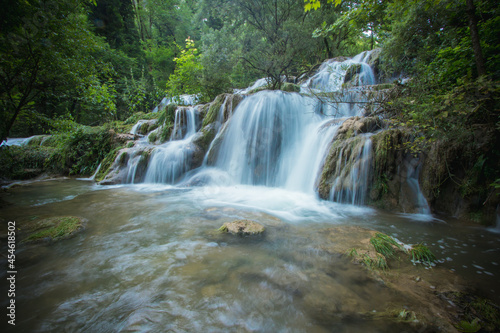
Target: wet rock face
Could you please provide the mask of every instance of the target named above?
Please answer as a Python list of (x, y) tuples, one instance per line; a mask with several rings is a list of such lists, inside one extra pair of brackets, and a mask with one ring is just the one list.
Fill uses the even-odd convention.
[(211, 124), (205, 126), (202, 130), (197, 133), (195, 138), (193, 139), (193, 143), (206, 152), (217, 133), (217, 127), (215, 123), (211, 123)]
[(377, 130), (382, 128), (381, 120), (376, 117), (364, 117), (362, 118), (357, 116), (350, 118), (346, 119), (339, 129), (336, 136), (333, 140), (342, 139), (346, 139), (359, 134), (373, 132)]
[(262, 234), (265, 230), (264, 226), (258, 223), (248, 220), (236, 220), (236, 221), (225, 223), (219, 230), (222, 232), (227, 232), (232, 234), (243, 235), (243, 236), (252, 235)]
[[(111, 185), (127, 183), (137, 183), (143, 181), (145, 175), (152, 151), (155, 147), (143, 147), (139, 148), (125, 148), (119, 151), (115, 160), (107, 171), (105, 176), (102, 181), (99, 182), (100, 185)], [(134, 165), (134, 173), (133, 175), (129, 172)]]

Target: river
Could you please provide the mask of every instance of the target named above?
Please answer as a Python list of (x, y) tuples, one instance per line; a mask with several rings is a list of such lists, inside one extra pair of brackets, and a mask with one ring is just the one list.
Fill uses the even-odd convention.
[[(351, 263), (347, 257), (325, 250), (325, 232), (334, 227), (356, 226), (384, 232), (408, 244), (424, 243), (435, 253), (439, 261), (437, 268), (453, 272), (478, 294), (500, 301), (500, 291), (498, 287), (500, 236), (483, 228), (464, 225), (452, 219), (419, 220), (417, 215), (392, 214), (369, 208), (319, 200), (316, 196), (277, 188), (244, 185), (230, 186), (181, 187), (153, 184), (134, 184), (105, 186), (70, 178), (37, 182), (12, 188), (2, 195), (1, 217), (18, 225), (46, 217), (70, 215), (86, 218), (86, 229), (70, 239), (34, 247), (18, 244), (16, 256), (17, 271), (16, 290), (16, 327), (7, 327), (8, 332), (344, 332), (384, 332), (419, 331), (408, 324), (376, 319), (362, 314), (382, 312), (389, 307), (413, 308), (412, 299), (372, 279), (362, 266)], [(265, 234), (255, 237), (240, 237), (216, 232), (222, 224), (236, 219), (250, 219), (266, 226)], [(2, 255), (7, 253), (6, 243), (2, 242)], [(2, 267), (7, 267), (6, 258), (2, 258)], [(2, 284), (7, 280), (3, 270)]]

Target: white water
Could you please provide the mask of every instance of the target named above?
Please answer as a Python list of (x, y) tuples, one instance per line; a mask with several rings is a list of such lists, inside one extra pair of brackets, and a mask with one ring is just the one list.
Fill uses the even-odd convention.
[(420, 186), (418, 181), (419, 177), (420, 165), (419, 163), (413, 170), (409, 170), (407, 174), (407, 182), (412, 190), (415, 197), (413, 200), (415, 205), (417, 214), (421, 214), (425, 216), (430, 216), (431, 214), (430, 208), (427, 202), (420, 189)]
[(129, 133), (135, 135), (139, 135), (138, 132), (141, 127), (144, 123), (148, 122), (148, 120), (139, 120), (132, 128)]
[(199, 95), (194, 95), (182, 94), (184, 95), (175, 96), (170, 98), (168, 97), (164, 97), (160, 103), (160, 104), (155, 107), (151, 112), (156, 113), (156, 112), (160, 112), (169, 104), (174, 103), (178, 105), (185, 106), (194, 106), (199, 101), (200, 97)]
[(370, 54), (369, 52), (363, 52), (351, 59), (340, 62), (332, 60), (328, 60), (323, 63), (317, 73), (305, 82), (302, 86), (302, 91), (307, 92), (311, 91), (318, 92), (336, 92), (341, 90), (344, 83), (345, 76), (350, 68), (354, 65), (360, 66), (359, 75), (357, 81), (355, 82), (357, 86), (372, 85), (376, 83), (376, 79), (372, 70), (366, 62)]
[(369, 182), (369, 176), (371, 171), (373, 152), (371, 138), (370, 140), (371, 133), (370, 133), (363, 136), (364, 144), (359, 146), (358, 150), (352, 153), (355, 155), (348, 160), (343, 156), (343, 150), (341, 151), (338, 159), (336, 168), (338, 175), (330, 191), (330, 200), (337, 202), (349, 203), (355, 205), (363, 205), (365, 202), (367, 194)]
[[(364, 102), (360, 87), (376, 83), (373, 72), (366, 62), (371, 53), (363, 52), (355, 57), (341, 62), (330, 60), (323, 64), (317, 74), (302, 84), (302, 91), (329, 92), (343, 91), (339, 96), (340, 100), (332, 102), (298, 94), (278, 91), (264, 91), (245, 97), (231, 115), (224, 115), (228, 98), (222, 104), (216, 119), (216, 127), (219, 131), (206, 154), (202, 167), (192, 171), (191, 163), (195, 147), (192, 142), (198, 122), (194, 108), (179, 107), (176, 111), (174, 128), (169, 141), (153, 149), (142, 181), (149, 184), (172, 184), (203, 185), (206, 189), (219, 187), (254, 186), (270, 189), (278, 188), (307, 195), (317, 200), (316, 185), (333, 138), (346, 117), (362, 116), (364, 109), (358, 102)], [(349, 161), (344, 160), (341, 153), (337, 162), (337, 179), (332, 186), (329, 197), (332, 201), (357, 205), (365, 205), (369, 184), (373, 156), (370, 134), (360, 136), (364, 141), (353, 154)], [(420, 213), (425, 215), (430, 213), (418, 185), (418, 173), (407, 178), (408, 186), (415, 194)], [(137, 183), (136, 170), (144, 158), (141, 153), (133, 151), (129, 157), (127, 183)], [(355, 70), (354, 88), (344, 89), (344, 78), (352, 66)], [(247, 89), (238, 91), (243, 94), (266, 84), (267, 78), (262, 78)]]
[(173, 130), (169, 141), (157, 147), (152, 151), (144, 181), (147, 183), (159, 183), (174, 184), (189, 170), (189, 166), (193, 151), (192, 139), (196, 131), (197, 118), (195, 108), (189, 107), (181, 107), (176, 110)]
[(215, 167), (228, 173), (232, 180), (237, 184), (258, 185), (291, 189), (309, 193), (313, 191), (314, 182), (327, 146), (333, 135), (334, 131), (330, 130), (320, 130), (325, 118), (314, 112), (314, 100), (295, 94), (285, 93), (278, 91), (263, 91), (247, 98), (239, 104), (224, 134), (222, 143), (217, 156)]

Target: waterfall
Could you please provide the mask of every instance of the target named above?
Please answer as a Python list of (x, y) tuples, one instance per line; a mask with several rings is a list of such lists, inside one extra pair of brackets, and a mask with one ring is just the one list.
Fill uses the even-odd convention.
[(195, 108), (191, 107), (181, 107), (176, 109), (174, 127), (171, 133), (170, 141), (167, 142), (157, 147), (152, 150), (145, 177), (144, 182), (149, 183), (164, 183), (173, 184), (177, 182), (186, 172), (190, 170), (190, 164), (194, 154), (196, 153), (196, 148), (192, 143), (192, 139), (196, 132), (197, 124), (198, 121)]
[(337, 160), (335, 180), (330, 191), (330, 200), (338, 202), (347, 203), (358, 205), (364, 205), (369, 185), (369, 177), (372, 166), (372, 158), (373, 154), (372, 143), (370, 136), (373, 134), (369, 133), (361, 136), (357, 144), (349, 142), (341, 148)]
[(139, 133), (140, 129), (143, 124), (148, 122), (148, 120), (139, 120), (132, 128), (129, 133), (135, 135), (140, 135)]
[(77, 180), (88, 181), (94, 181), (96, 176), (100, 170), (102, 165), (102, 163), (100, 163), (96, 169), (94, 173), (91, 177), (85, 178), (77, 178)]
[(262, 91), (245, 99), (239, 104), (226, 129), (222, 133), (223, 137), (215, 160), (214, 167), (224, 170), (228, 173), (235, 183), (242, 184), (278, 187), (309, 192), (313, 192), (313, 185), (327, 145), (333, 136), (333, 131), (321, 130), (321, 126), (325, 120), (321, 115), (315, 112), (315, 102), (312, 98), (303, 97), (298, 94), (286, 93), (279, 91)]
[(331, 59), (324, 62), (320, 67), (317, 73), (306, 81), (302, 86), (301, 91), (306, 92), (337, 92), (341, 90), (346, 82), (351, 79), (354, 86), (374, 85), (376, 82), (375, 76), (369, 64), (365, 63), (369, 58), (371, 52), (365, 51), (351, 59), (347, 59), (342, 61), (338, 61), (335, 59)]
[(174, 121), (174, 127), (170, 137), (170, 141), (181, 140), (185, 138), (189, 138), (196, 133), (196, 129), (197, 121), (196, 117), (195, 108), (191, 107), (186, 108), (182, 107), (176, 109)]
[[(175, 118), (169, 141), (160, 145), (151, 146), (145, 141), (147, 136), (136, 142), (135, 146), (126, 150), (126, 158), (117, 158), (118, 163), (127, 172), (121, 175), (128, 184), (137, 182), (179, 184), (186, 186), (219, 186), (242, 185), (277, 188), (355, 205), (365, 205), (372, 181), (373, 157), (372, 138), (375, 120), (363, 119), (364, 105), (371, 90), (366, 87), (377, 83), (374, 74), (367, 62), (372, 52), (364, 52), (350, 59), (344, 58), (325, 61), (315, 75), (301, 83), (301, 94), (266, 90), (238, 99), (239, 104), (233, 109), (234, 94), (220, 95), (211, 106), (178, 107), (175, 112)], [(420, 214), (429, 214), (430, 210), (418, 184), (419, 168), (409, 170), (404, 181), (409, 198)], [(236, 92), (241, 95), (266, 84), (267, 78), (255, 81), (251, 87)], [(198, 112), (205, 112), (211, 118), (199, 132)], [(139, 133), (144, 121), (139, 121), (131, 131), (132, 135)], [(164, 107), (170, 101), (164, 99), (160, 105)]]
[(412, 193), (411, 194), (410, 198), (412, 198), (416, 214), (431, 215), (430, 208), (426, 200), (421, 191), (418, 179), (419, 179), (419, 175), (421, 166), (422, 165), (418, 164), (412, 168), (414, 169), (409, 169), (407, 173), (407, 177), (406, 181)]

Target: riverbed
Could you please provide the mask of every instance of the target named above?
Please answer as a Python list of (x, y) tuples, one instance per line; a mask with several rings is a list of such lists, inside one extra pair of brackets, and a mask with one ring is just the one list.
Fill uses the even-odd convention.
[[(363, 266), (352, 263), (347, 256), (329, 251), (327, 233), (338, 227), (356, 227), (383, 232), (406, 244), (426, 244), (439, 259), (435, 268), (418, 267), (424, 275), (433, 270), (455, 274), (470, 291), (499, 303), (500, 299), (498, 280), (500, 273), (500, 235), (483, 227), (471, 226), (450, 218), (394, 214), (370, 208), (320, 200), (313, 195), (276, 188), (243, 185), (186, 187), (148, 184), (101, 186), (89, 181), (57, 179), (13, 187), (2, 194), (1, 217), (5, 226), (1, 233), (6, 234), (6, 221), (15, 221), (19, 227), (32, 221), (54, 216), (78, 216), (86, 221), (85, 230), (70, 239), (35, 245), (16, 244), (16, 328), (9, 326), (2, 320), (9, 332), (241, 332), (385, 332), (418, 331), (418, 327), (402, 322), (377, 319), (373, 314), (383, 313), (389, 309), (412, 309), (416, 306), (408, 295), (392, 289), (373, 278)], [(263, 224), (267, 230), (261, 235), (249, 237), (222, 234), (216, 230), (225, 222), (246, 219)], [(6, 267), (7, 244), (2, 237), (2, 266)], [(6, 272), (2, 270), (2, 286), (6, 280)], [(6, 297), (2, 296), (2, 307), (7, 306)]]

